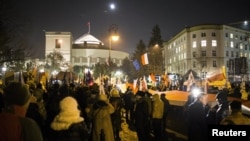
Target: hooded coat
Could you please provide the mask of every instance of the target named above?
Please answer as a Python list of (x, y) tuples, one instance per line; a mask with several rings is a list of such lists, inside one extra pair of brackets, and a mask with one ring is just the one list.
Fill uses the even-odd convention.
[(112, 124), (111, 119), (111, 115), (114, 111), (114, 107), (109, 103), (107, 101), (99, 100), (93, 105), (94, 112), (93, 110), (93, 123), (92, 140), (95, 141), (101, 141), (101, 131), (103, 131), (104, 139), (106, 141), (115, 141), (114, 136)]

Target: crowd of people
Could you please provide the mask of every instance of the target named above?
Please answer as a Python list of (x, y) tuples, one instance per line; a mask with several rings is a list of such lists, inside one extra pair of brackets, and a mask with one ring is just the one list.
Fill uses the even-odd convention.
[(60, 141), (121, 141), (120, 134), (122, 121), (128, 124), (130, 130), (136, 132), (139, 141), (152, 140), (153, 137), (158, 140), (162, 139), (162, 136), (164, 132), (163, 118), (166, 118), (167, 110), (169, 103), (166, 97), (160, 97), (160, 93), (151, 97), (153, 95), (145, 91), (138, 91), (135, 95), (130, 87), (128, 87), (126, 92), (122, 93), (119, 88), (114, 85), (100, 91), (100, 86), (96, 84), (89, 86), (84, 85), (64, 84), (55, 83), (49, 87), (44, 87), (41, 83), (35, 84), (25, 84), (13, 81), (6, 85), (1, 92), (0, 134), (1, 140), (13, 140)]
[[(120, 133), (122, 123), (126, 122), (131, 130), (135, 131), (139, 141), (168, 141), (168, 136), (166, 131), (167, 123), (166, 123), (171, 106), (164, 92), (155, 90), (153, 94), (148, 91), (137, 91), (135, 94), (132, 89), (128, 86), (126, 92), (122, 93), (116, 85), (105, 88), (101, 90), (99, 84), (94, 84), (90, 86), (70, 84), (63, 84), (55, 83), (49, 87), (44, 87), (41, 83), (30, 85), (19, 82), (10, 82), (6, 87), (2, 88), (0, 96), (1, 109), (0, 116), (0, 141), (4, 140), (26, 141), (121, 141)], [(227, 97), (227, 89), (218, 91), (216, 98), (217, 102), (216, 106), (208, 107), (206, 99), (207, 93), (202, 93), (196, 98), (189, 99), (186, 106), (188, 121), (188, 139), (191, 141), (201, 140), (206, 141), (207, 125), (212, 124), (250, 124), (250, 119), (241, 113), (241, 101), (228, 102)]]

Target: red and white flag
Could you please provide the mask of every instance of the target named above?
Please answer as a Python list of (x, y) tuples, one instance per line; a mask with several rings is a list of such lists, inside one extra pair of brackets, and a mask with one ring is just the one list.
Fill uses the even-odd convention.
[(224, 68), (223, 67), (221, 68), (217, 70), (216, 70), (210, 74), (207, 75), (207, 80), (208, 82), (221, 81), (225, 79), (226, 79), (225, 72), (224, 73)]
[(145, 65), (149, 64), (148, 58), (148, 54), (146, 53), (144, 53), (141, 57), (142, 65)]

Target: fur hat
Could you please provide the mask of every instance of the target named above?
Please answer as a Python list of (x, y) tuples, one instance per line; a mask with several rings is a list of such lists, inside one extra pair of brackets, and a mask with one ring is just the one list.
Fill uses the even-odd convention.
[(5, 101), (7, 105), (18, 105), (22, 106), (26, 104), (30, 99), (31, 95), (30, 94), (29, 89), (27, 85), (23, 84), (20, 82), (12, 81), (14, 82), (10, 82), (6, 87), (4, 91)]
[(106, 95), (104, 94), (99, 94), (98, 96), (98, 100), (101, 101), (107, 101), (108, 99)]
[(78, 123), (84, 121), (84, 118), (80, 116), (80, 110), (78, 108), (78, 104), (76, 100), (72, 97), (70, 96), (68, 96), (66, 97), (60, 101), (60, 111), (58, 115), (56, 115), (53, 121), (50, 126), (51, 126), (51, 128), (57, 131), (60, 130), (66, 130), (74, 123)]
[(78, 107), (78, 103), (77, 102), (73, 97), (69, 96), (66, 97), (60, 101), (60, 108), (61, 112), (74, 112), (78, 111), (77, 112), (79, 111)]

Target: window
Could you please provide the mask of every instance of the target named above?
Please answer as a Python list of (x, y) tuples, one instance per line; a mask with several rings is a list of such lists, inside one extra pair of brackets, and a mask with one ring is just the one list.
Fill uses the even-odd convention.
[(216, 35), (216, 33), (214, 32), (212, 32), (212, 37), (215, 37)]
[(227, 50), (226, 52), (226, 57), (230, 56), (229, 55), (229, 52)]
[(216, 51), (212, 51), (212, 56), (216, 56)]
[(60, 39), (56, 39), (55, 42), (55, 48), (61, 48), (62, 40)]
[(196, 62), (194, 60), (193, 64), (193, 68), (197, 67), (196, 66)]
[(233, 33), (230, 33), (230, 37), (232, 40), (234, 36)]
[(234, 48), (234, 42), (232, 40), (230, 43), (230, 47), (233, 48)]
[(216, 61), (213, 61), (213, 67), (217, 67)]
[(206, 51), (201, 51), (201, 56), (205, 57), (206, 55)]
[(225, 37), (228, 37), (228, 33), (225, 33)]
[(239, 43), (240, 49), (241, 49), (245, 48), (243, 47), (243, 43)]
[(239, 52), (236, 52), (236, 58), (240, 57), (239, 56)]
[(192, 38), (196, 38), (196, 34), (194, 34), (193, 33)]
[(195, 41), (193, 41), (192, 46), (194, 48), (198, 47), (197, 46), (197, 42)]
[(202, 67), (207, 67), (207, 62), (206, 61), (202, 61), (202, 63), (201, 61)]
[(235, 52), (231, 51), (231, 57), (234, 57), (234, 53)]
[(193, 58), (197, 57), (196, 56), (196, 52), (193, 52)]
[(204, 33), (201, 33), (201, 37), (206, 37), (206, 33), (202, 32)]
[(212, 40), (212, 47), (216, 47), (217, 45), (217, 41), (216, 40)]
[(206, 40), (202, 40), (201, 43), (201, 47), (206, 47), (207, 45), (207, 41)]

